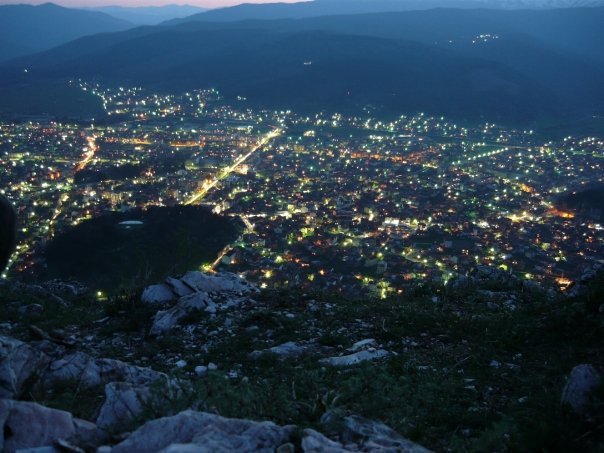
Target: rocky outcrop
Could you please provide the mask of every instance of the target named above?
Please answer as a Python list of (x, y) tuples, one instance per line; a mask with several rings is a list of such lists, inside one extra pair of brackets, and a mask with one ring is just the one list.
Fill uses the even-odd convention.
[(217, 274), (212, 274), (192, 271), (185, 274), (180, 280), (189, 287), (198, 292), (204, 292), (223, 296), (228, 295), (234, 296), (236, 295), (240, 296), (247, 295), (258, 292), (257, 287), (236, 274), (225, 272)]
[(346, 453), (352, 451), (347, 449), (346, 449), (339, 443), (328, 438), (316, 431), (311, 429), (304, 430), (304, 435), (301, 442), (302, 451), (305, 453), (321, 453), (325, 452), (332, 453)]
[(428, 450), (406, 439), (382, 423), (368, 420), (355, 416), (347, 417), (343, 422), (344, 429), (339, 436), (339, 441), (333, 440), (312, 429), (303, 430), (302, 440), (296, 440), (297, 427), (291, 426), (279, 426), (271, 422), (261, 422), (246, 420), (225, 418), (218, 415), (188, 410), (176, 415), (155, 420), (147, 423), (134, 432), (124, 441), (113, 448), (112, 453), (133, 452), (211, 452), (222, 451), (255, 452), (296, 451), (295, 443), (299, 443), (302, 451), (306, 453), (328, 452), (332, 453), (386, 451), (412, 453), (426, 453)]
[(151, 415), (157, 410), (169, 408), (172, 403), (182, 395), (182, 389), (174, 380), (158, 381), (151, 385), (137, 385), (126, 382), (111, 382), (105, 386), (105, 398), (95, 423), (101, 428), (109, 432), (123, 432), (129, 429), (134, 421), (146, 411)]
[(215, 313), (216, 309), (216, 305), (207, 293), (200, 293), (193, 293), (189, 295), (181, 297), (177, 304), (170, 309), (158, 311), (155, 316), (149, 334), (153, 336), (159, 335), (176, 327), (183, 318), (196, 311), (205, 311), (209, 313)]
[(158, 311), (154, 317), (152, 326), (148, 334), (157, 336), (177, 327), (182, 319), (197, 311), (204, 311), (211, 314), (216, 313), (218, 307), (225, 309), (236, 307), (249, 296), (258, 291), (257, 287), (251, 284), (236, 274), (228, 273), (213, 274), (198, 272), (189, 272), (179, 279), (169, 278), (163, 283), (145, 288), (141, 300), (145, 303), (169, 308)]
[(566, 292), (567, 296), (573, 298), (583, 296), (589, 292), (589, 288), (590, 282), (595, 279), (599, 272), (601, 272), (603, 267), (601, 263), (595, 263), (590, 267), (584, 270), (580, 277), (568, 287)]
[(355, 365), (364, 362), (382, 359), (388, 357), (391, 353), (384, 349), (378, 349), (379, 345), (375, 339), (369, 338), (370, 339), (359, 340), (346, 350), (349, 354), (321, 359), (320, 363), (327, 365), (338, 367), (343, 367)]
[(142, 413), (145, 407), (146, 402), (151, 398), (151, 392), (149, 388), (145, 386), (137, 386), (127, 383), (119, 383), (110, 383), (105, 386), (105, 399), (96, 421), (96, 425), (109, 432), (116, 432), (121, 428), (124, 430), (128, 430), (132, 421)]
[(113, 448), (112, 453), (127, 453), (136, 452), (147, 453), (163, 451), (186, 451), (207, 452), (232, 451), (243, 452), (274, 451), (282, 445), (287, 443), (294, 430), (291, 426), (282, 427), (270, 422), (257, 422), (248, 420), (232, 419), (225, 418), (217, 415), (188, 410), (171, 417), (162, 418), (148, 422), (134, 432), (124, 441)]
[(596, 389), (604, 383), (601, 375), (592, 365), (586, 364), (582, 364), (574, 367), (571, 372), (567, 382), (562, 392), (561, 403), (569, 406), (577, 413), (581, 415), (586, 415), (593, 398)]
[(25, 384), (37, 380), (40, 371), (44, 369), (50, 360), (45, 354), (27, 344), (12, 338), (0, 336), (0, 398), (14, 398), (19, 396)]
[(155, 305), (159, 305), (174, 301), (178, 296), (175, 294), (170, 286), (162, 283), (146, 287), (143, 292), (141, 297), (141, 301), (145, 303)]
[(3, 429), (0, 435), (0, 450), (7, 452), (13, 452), (24, 449), (51, 446), (60, 440), (67, 441), (72, 441), (83, 444), (97, 443), (103, 439), (97, 438), (97, 431), (95, 426), (88, 422), (74, 418), (69, 412), (62, 411), (48, 408), (35, 403), (9, 400), (0, 400), (0, 423)]
[(141, 299), (144, 303), (156, 305), (166, 304), (196, 293), (201, 293), (223, 297), (244, 296), (257, 292), (258, 288), (236, 274), (226, 272), (217, 274), (213, 274), (194, 271), (190, 271), (180, 278), (167, 278), (164, 283), (149, 286), (144, 289)]
[(168, 377), (164, 374), (151, 369), (134, 366), (114, 359), (96, 359), (82, 352), (74, 352), (54, 361), (50, 364), (41, 381), (43, 386), (50, 387), (62, 382), (76, 382), (79, 388), (90, 388), (103, 385), (112, 382), (125, 382), (137, 385), (146, 385), (159, 380), (167, 381)]
[(402, 436), (386, 425), (378, 421), (369, 420), (359, 416), (349, 416), (344, 419), (344, 427), (340, 437), (344, 445), (351, 444), (356, 444), (359, 451), (392, 451), (410, 453), (424, 453), (430, 451), (410, 441)]

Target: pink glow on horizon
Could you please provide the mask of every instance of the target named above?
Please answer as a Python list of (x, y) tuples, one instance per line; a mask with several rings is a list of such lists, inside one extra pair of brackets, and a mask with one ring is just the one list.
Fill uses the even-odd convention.
[(201, 7), (210, 8), (216, 8), (235, 5), (243, 3), (293, 3), (303, 0), (174, 0), (176, 1), (168, 0), (35, 0), (31, 1), (25, 0), (0, 0), (0, 5), (17, 4), (33, 4), (35, 5), (52, 2), (65, 7), (84, 7), (113, 6), (117, 5), (130, 7), (155, 6), (161, 6), (169, 4), (184, 4)]

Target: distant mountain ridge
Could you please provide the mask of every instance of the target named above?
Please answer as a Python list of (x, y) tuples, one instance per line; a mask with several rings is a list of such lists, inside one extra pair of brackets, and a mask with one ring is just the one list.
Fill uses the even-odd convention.
[(604, 6), (604, 0), (316, 0), (291, 3), (265, 3), (261, 4), (245, 3), (229, 7), (220, 8), (178, 19), (167, 21), (165, 25), (173, 25), (190, 21), (237, 21), (255, 19), (269, 20), (282, 19), (295, 19), (334, 15), (363, 14), (385, 12), (396, 12), (426, 10), (437, 8), (478, 9), (549, 9)]
[[(577, 118), (604, 113), (604, 63), (602, 59), (604, 42), (604, 8), (575, 8), (565, 10), (519, 11), (447, 9), (279, 20), (254, 20), (238, 22), (216, 22), (194, 21), (172, 26), (140, 27), (122, 32), (85, 37), (38, 55), (13, 61), (0, 67), (4, 75), (0, 85), (11, 86), (80, 77), (110, 85), (138, 85), (165, 92), (214, 87), (228, 97), (244, 96), (254, 106), (303, 110), (357, 111), (366, 106), (386, 114), (400, 114), (420, 111), (462, 119), (483, 119), (524, 125), (547, 118)], [(476, 37), (486, 33), (489, 39)]]
[(208, 9), (190, 5), (169, 4), (162, 6), (145, 6), (139, 7), (111, 6), (89, 7), (80, 9), (91, 11), (99, 11), (110, 15), (116, 18), (130, 22), (137, 25), (155, 25), (165, 21), (182, 18), (207, 11)]
[(49, 49), (86, 35), (125, 30), (132, 27), (131, 23), (121, 20), (100, 12), (65, 8), (49, 2), (38, 6), (21, 4), (17, 5), (0, 5), (0, 61), (9, 59)]

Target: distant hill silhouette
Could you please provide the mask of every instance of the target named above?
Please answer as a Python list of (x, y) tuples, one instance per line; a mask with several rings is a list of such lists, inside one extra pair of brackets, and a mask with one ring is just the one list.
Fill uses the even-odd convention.
[[(5, 64), (2, 68), (4, 86), (73, 77), (93, 78), (108, 84), (142, 85), (161, 91), (180, 91), (194, 88), (215, 87), (228, 97), (244, 96), (256, 106), (314, 110), (358, 111), (362, 106), (371, 105), (381, 112), (398, 114), (420, 111), (466, 119), (480, 118), (523, 125), (528, 121), (601, 114), (604, 108), (604, 63), (602, 59), (604, 43), (604, 8), (577, 9), (544, 11), (437, 10), (324, 17), (294, 20), (227, 22), (190, 22), (175, 26), (141, 27), (123, 32), (85, 37), (46, 52)], [(475, 36), (484, 33), (496, 34), (497, 39), (472, 43)]]
[(22, 4), (0, 6), (0, 61), (42, 51), (65, 43), (82, 36), (98, 33), (119, 31), (132, 27), (131, 23), (115, 18), (100, 12), (79, 10), (66, 8), (51, 3), (47, 3), (42, 5), (36, 6)]
[(155, 25), (165, 21), (181, 18), (207, 11), (207, 9), (189, 5), (185, 5), (169, 4), (171, 5), (157, 6), (131, 7), (119, 6), (105, 6), (84, 8), (87, 10), (98, 11), (110, 15), (116, 18), (130, 22), (137, 25)]
[(475, 118), (484, 115), (490, 118), (527, 120), (556, 109), (553, 94), (524, 76), (495, 63), (460, 56), (450, 51), (411, 42), (319, 32), (286, 33), (255, 30), (207, 30), (183, 32), (175, 29), (159, 31), (101, 47), (104, 37), (88, 37), (23, 62), (29, 69), (28, 77), (56, 78), (73, 76), (98, 79), (110, 84), (141, 85), (164, 91), (180, 91), (200, 87), (216, 87), (228, 97), (242, 95), (258, 106), (314, 110), (324, 108), (350, 112), (367, 104), (388, 112), (416, 111), (420, 110)]
[(333, 15), (426, 10), (437, 8), (479, 9), (483, 8), (498, 9), (554, 9), (559, 8), (604, 6), (604, 0), (317, 0), (292, 3), (282, 3), (278, 2), (261, 4), (245, 3), (229, 7), (219, 8), (182, 19), (176, 19), (167, 23), (172, 25), (193, 20), (202, 21), (237, 21), (255, 19), (271, 20), (280, 19), (294, 19)]

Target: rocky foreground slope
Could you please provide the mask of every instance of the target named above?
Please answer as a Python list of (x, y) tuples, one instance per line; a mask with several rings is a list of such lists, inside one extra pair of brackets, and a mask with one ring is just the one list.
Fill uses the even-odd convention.
[(0, 445), (6, 452), (44, 447), (41, 451), (309, 451), (427, 451), (421, 444), (433, 449), (486, 449), (502, 451), (528, 447), (545, 448), (552, 442), (571, 448), (595, 449), (602, 439), (603, 404), (598, 392), (602, 386), (602, 292), (595, 274), (590, 274), (573, 299), (484, 269), (448, 287), (412, 287), (403, 298), (383, 301), (341, 300), (335, 295), (261, 291), (236, 275), (192, 272), (143, 289), (142, 294), (124, 294), (109, 301), (97, 301), (78, 285), (56, 282), (33, 285), (7, 284), (0, 288), (2, 322), (0, 332), (0, 422), (4, 427)]

